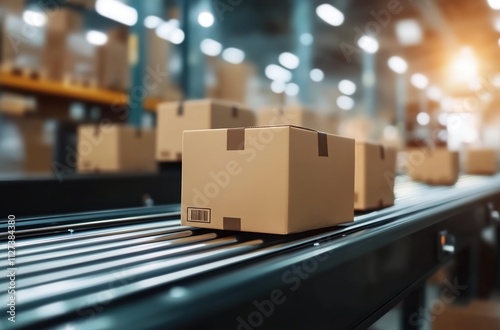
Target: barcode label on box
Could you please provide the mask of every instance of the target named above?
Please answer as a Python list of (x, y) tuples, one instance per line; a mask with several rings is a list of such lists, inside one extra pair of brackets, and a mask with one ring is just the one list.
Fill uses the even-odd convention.
[(211, 210), (206, 208), (188, 208), (187, 211), (187, 217), (188, 215), (187, 221), (193, 222), (197, 222), (210, 223), (211, 221)]

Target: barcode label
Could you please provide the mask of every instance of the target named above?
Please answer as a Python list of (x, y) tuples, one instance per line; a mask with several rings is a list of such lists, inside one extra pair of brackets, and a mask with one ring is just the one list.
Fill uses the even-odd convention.
[(187, 211), (188, 215), (188, 219), (187, 221), (195, 222), (199, 222), (210, 223), (211, 221), (211, 211), (210, 209), (192, 208), (188, 208)]

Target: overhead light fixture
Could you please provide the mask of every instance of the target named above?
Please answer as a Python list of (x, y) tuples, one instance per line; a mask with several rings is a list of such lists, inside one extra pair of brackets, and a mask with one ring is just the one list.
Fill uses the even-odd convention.
[(429, 114), (428, 114), (424, 112), (419, 112), (416, 118), (419, 125), (424, 126), (428, 125), (430, 122), (430, 118)]
[(184, 41), (185, 37), (185, 35), (183, 31), (181, 29), (177, 28), (171, 33), (169, 41), (173, 43), (174, 44), (180, 44)]
[(221, 53), (222, 49), (222, 44), (212, 39), (207, 38), (202, 41), (200, 45), (200, 48), (203, 53), (209, 56), (217, 56)]
[(363, 35), (358, 41), (358, 46), (366, 52), (371, 53), (375, 53), (379, 50), (379, 45), (378, 41), (374, 38), (369, 36)]
[(47, 18), (45, 14), (40, 12), (30, 10), (26, 10), (23, 14), (23, 18), (24, 22), (32, 26), (38, 27), (42, 27), (46, 24)]
[(452, 60), (450, 68), (450, 75), (451, 79), (455, 82), (468, 83), (473, 80), (477, 79), (478, 75), (478, 63), (475, 57), (473, 50), (469, 47), (463, 47), (459, 52), (456, 58)]
[(349, 80), (343, 80), (339, 82), (338, 87), (340, 92), (346, 95), (353, 95), (356, 91), (356, 87), (355, 83)]
[(347, 110), (345, 111), (352, 110), (354, 106), (354, 104), (355, 104), (353, 99), (352, 98), (348, 96), (343, 95), (338, 97), (336, 102), (338, 107), (343, 110)]
[(408, 65), (406, 61), (402, 58), (398, 56), (392, 56), (388, 61), (388, 65), (391, 70), (398, 74), (403, 74), (407, 71), (408, 67)]
[(436, 86), (430, 86), (427, 91), (427, 95), (429, 99), (430, 99), (437, 102), (441, 100), (442, 98), (442, 91)]
[(319, 82), (323, 81), (324, 77), (324, 74), (322, 70), (315, 68), (317, 69), (312, 69), (310, 73), (310, 78), (315, 82)]
[(488, 3), (490, 7), (494, 10), (500, 10), (500, 0), (488, 0)]
[(104, 33), (99, 31), (91, 30), (93, 31), (88, 31), (86, 35), (86, 40), (91, 44), (99, 46), (102, 45), (106, 44), (108, 40), (108, 36)]
[(309, 33), (303, 33), (300, 37), (300, 41), (304, 46), (308, 46), (312, 44), (314, 40), (314, 37)]
[(172, 19), (168, 21), (161, 24), (157, 27), (155, 31), (158, 37), (173, 43), (175, 44), (179, 44), (183, 42), (185, 38), (185, 34), (179, 27), (179, 21), (175, 19)]
[(222, 55), (223, 59), (230, 63), (234, 64), (238, 64), (243, 62), (245, 58), (245, 54), (242, 50), (235, 48), (231, 47), (226, 49), (222, 52)]
[(428, 85), (428, 78), (424, 75), (420, 73), (416, 73), (411, 76), (411, 81), (412, 85), (418, 89), (425, 89)]
[(289, 52), (285, 52), (279, 55), (279, 63), (283, 66), (288, 69), (295, 69), (299, 66), (300, 62), (299, 58), (295, 55)]
[(152, 15), (148, 16), (144, 19), (144, 26), (149, 29), (156, 29), (159, 25), (163, 23), (163, 20), (160, 18), (156, 16)]
[(95, 7), (97, 12), (101, 15), (108, 18), (129, 26), (132, 26), (136, 24), (138, 19), (138, 15), (137, 10), (119, 1), (113, 0), (97, 0)]
[(423, 36), (422, 29), (420, 25), (417, 20), (413, 19), (404, 19), (396, 22), (395, 29), (397, 38), (400, 44), (404, 46), (408, 46), (415, 45), (421, 43)]
[(288, 70), (280, 66), (275, 64), (270, 64), (272, 65), (268, 65), (265, 69), (265, 76), (274, 81), (287, 82), (289, 82), (292, 78), (292, 73)]
[(319, 5), (316, 9), (316, 14), (324, 21), (329, 24), (333, 26), (340, 26), (344, 21), (344, 14), (336, 8), (333, 6), (329, 4), (321, 4), (323, 5)]
[(214, 23), (214, 17), (212, 13), (208, 12), (204, 11), (206, 12), (201, 12), (198, 17), (198, 23), (203, 27), (207, 28), (213, 25)]
[(297, 84), (293, 83), (290, 83), (286, 85), (285, 90), (286, 95), (291, 96), (297, 96), (300, 90), (299, 86)]
[(279, 94), (285, 92), (286, 87), (286, 83), (285, 83), (281, 81), (273, 81), (271, 84), (271, 89), (274, 93)]

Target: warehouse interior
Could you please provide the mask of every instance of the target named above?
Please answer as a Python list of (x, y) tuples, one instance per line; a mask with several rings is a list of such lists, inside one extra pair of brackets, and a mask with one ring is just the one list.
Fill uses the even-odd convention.
[(0, 319), (0, 329), (418, 329), (423, 330), (500, 329), (500, 51), (500, 0), (309, 0), (0, 0), (0, 245), (3, 251), (0, 299), (6, 311)]

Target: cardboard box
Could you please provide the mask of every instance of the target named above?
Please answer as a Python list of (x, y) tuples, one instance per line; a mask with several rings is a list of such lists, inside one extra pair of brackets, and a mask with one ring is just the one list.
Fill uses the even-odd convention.
[(77, 32), (82, 30), (83, 26), (83, 16), (77, 11), (66, 8), (58, 8), (47, 12), (47, 21), (46, 26), (48, 34), (67, 34)]
[(185, 131), (183, 140), (182, 217), (182, 224), (196, 227), (277, 234), (285, 234), (332, 226), (341, 223), (353, 221), (354, 173), (354, 140), (349, 139), (292, 126), (276, 126), (272, 127), (240, 128), (209, 130)]
[(466, 161), (465, 171), (467, 174), (490, 175), (494, 175), (497, 171), (497, 153), (495, 149), (471, 149), (466, 152), (467, 156)]
[(354, 208), (357, 210), (372, 210), (394, 205), (395, 200), (394, 189), (396, 165), (396, 150), (391, 148), (385, 148), (381, 145), (374, 144), (363, 142), (356, 142), (355, 149), (355, 187)]
[(130, 89), (131, 83), (130, 71), (128, 57), (128, 45), (122, 42), (110, 40), (108, 40), (108, 43), (98, 48), (99, 86), (108, 89), (119, 91), (127, 91)]
[(0, 12), (5, 12), (19, 14), (21, 14), (25, 7), (25, 1), (23, 0), (0, 0)]
[(415, 181), (418, 181), (433, 185), (453, 185), (458, 181), (459, 175), (459, 153), (455, 151), (451, 151), (444, 148), (437, 148), (432, 150), (420, 149), (411, 149), (408, 153), (408, 162), (407, 166), (410, 177)]
[(251, 126), (255, 126), (255, 118), (254, 114), (247, 106), (237, 103), (211, 99), (205, 99), (182, 102), (169, 102), (163, 103), (158, 106), (157, 117), (157, 144), (156, 159), (163, 162), (174, 161), (180, 161), (182, 158), (182, 132), (185, 130), (227, 128)]
[(151, 172), (156, 170), (156, 163), (154, 159), (154, 144), (155, 137), (154, 130), (139, 130), (132, 127), (121, 125), (104, 126), (90, 125), (85, 125), (78, 128), (78, 139), (77, 152), (78, 156), (77, 167), (78, 172), (86, 173), (91, 172), (134, 172), (136, 171)]
[(53, 142), (55, 136), (53, 128), (48, 122), (40, 119), (31, 118), (13, 119), (22, 140), (22, 147), (24, 155), (22, 169), (24, 173), (47, 173), (51, 172), (51, 167), (53, 160), (54, 149)]
[[(1, 21), (0, 42), (0, 59), (2, 71), (10, 71), (14, 72), (23, 69), (40, 72), (41, 66), (41, 59), (45, 42), (45, 32), (44, 28), (31, 26), (27, 25), (24, 21), (21, 16), (13, 14), (6, 14)], [(25, 35), (26, 26), (29, 26), (29, 35)]]
[(0, 113), (15, 116), (22, 116), (36, 112), (36, 103), (35, 99), (20, 95), (16, 94), (8, 93), (2, 93), (0, 96)]
[(314, 129), (318, 129), (318, 121), (314, 112), (308, 108), (298, 105), (291, 105), (287, 106), (270, 106), (260, 109), (257, 115), (257, 126), (280, 125), (290, 125)]
[[(70, 36), (73, 35), (82, 29), (82, 17), (78, 12), (68, 9), (57, 9), (50, 12), (48, 16), (46, 30), (45, 41), (45, 45), (43, 53), (42, 65), (43, 69), (46, 73), (48, 78), (52, 80), (61, 81), (71, 74), (70, 69), (72, 60), (70, 58), (72, 55), (70, 40)], [(82, 52), (89, 46), (87, 42), (80, 47)]]
[(64, 81), (73, 85), (96, 86), (98, 79), (98, 69), (97, 52), (96, 47), (88, 42), (84, 34), (80, 33), (73, 33), (68, 36), (67, 52), (64, 64), (65, 68)]
[(248, 63), (235, 64), (224, 62), (217, 62), (216, 67), (217, 85), (215, 93), (216, 97), (220, 99), (245, 103), (247, 98), (247, 85), (255, 69)]

